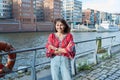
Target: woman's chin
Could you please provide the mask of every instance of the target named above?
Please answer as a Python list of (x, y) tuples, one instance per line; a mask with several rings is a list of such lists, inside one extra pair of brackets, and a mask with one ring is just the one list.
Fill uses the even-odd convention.
[(64, 32), (60, 30), (56, 31), (59, 33), (63, 33)]

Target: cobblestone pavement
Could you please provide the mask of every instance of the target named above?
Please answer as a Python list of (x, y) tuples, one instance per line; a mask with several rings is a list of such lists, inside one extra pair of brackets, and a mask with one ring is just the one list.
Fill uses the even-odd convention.
[(117, 54), (113, 56), (112, 57), (112, 58), (106, 60), (100, 63), (93, 67), (93, 70), (89, 71), (84, 71), (79, 73), (76, 78), (75, 80), (120, 80), (120, 53), (118, 54)]

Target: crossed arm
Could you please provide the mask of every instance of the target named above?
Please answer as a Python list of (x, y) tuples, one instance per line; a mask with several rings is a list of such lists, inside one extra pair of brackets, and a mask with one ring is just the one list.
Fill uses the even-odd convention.
[(55, 50), (54, 54), (66, 53), (66, 52), (65, 48), (57, 48), (51, 45), (49, 45), (48, 48), (51, 49)]
[(66, 48), (57, 48), (52, 45), (47, 46), (49, 47), (47, 48), (52, 49), (55, 51), (54, 54), (67, 53), (66, 49), (70, 51), (70, 49), (71, 51), (70, 46), (72, 46), (72, 43), (70, 41)]

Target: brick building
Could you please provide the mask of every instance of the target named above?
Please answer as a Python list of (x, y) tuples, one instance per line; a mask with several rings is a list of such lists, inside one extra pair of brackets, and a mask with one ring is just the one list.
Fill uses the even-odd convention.
[(61, 16), (61, 0), (44, 0), (44, 17), (45, 21), (52, 21), (56, 18), (60, 18)]
[(13, 0), (13, 18), (17, 21), (19, 21), (19, 25), (20, 23), (19, 28), (21, 31), (35, 31), (36, 29), (35, 25), (36, 26), (35, 20), (36, 20), (35, 14), (34, 16), (33, 4), (33, 0)]

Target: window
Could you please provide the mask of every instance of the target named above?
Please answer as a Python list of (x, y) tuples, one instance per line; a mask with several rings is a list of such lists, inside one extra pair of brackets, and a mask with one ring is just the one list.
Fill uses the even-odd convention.
[(24, 2), (31, 2), (31, 0), (21, 0)]

